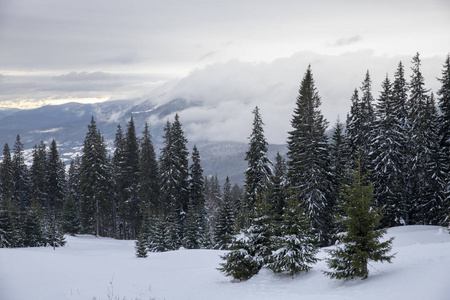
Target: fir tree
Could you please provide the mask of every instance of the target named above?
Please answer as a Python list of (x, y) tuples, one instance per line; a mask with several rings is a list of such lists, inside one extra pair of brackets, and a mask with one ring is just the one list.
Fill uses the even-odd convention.
[(249, 138), (249, 149), (247, 150), (245, 159), (248, 165), (245, 175), (245, 182), (244, 187), (245, 191), (243, 211), (244, 217), (244, 226), (250, 226), (251, 223), (250, 216), (254, 215), (255, 211), (256, 201), (267, 191), (270, 178), (272, 172), (271, 167), (271, 163), (267, 156), (268, 144), (264, 136), (263, 123), (258, 107), (256, 107), (252, 112), (254, 116), (252, 133)]
[(140, 161), (139, 168), (140, 172), (139, 177), (140, 179), (139, 194), (142, 204), (142, 209), (147, 213), (156, 213), (160, 211), (159, 194), (159, 170), (153, 145), (147, 123), (145, 123), (143, 135), (140, 148)]
[(258, 198), (252, 225), (233, 238), (229, 249), (232, 250), (220, 258), (227, 262), (222, 263), (219, 270), (227, 275), (240, 280), (246, 280), (257, 274), (262, 267), (268, 263), (268, 259), (273, 249), (271, 240), (273, 233), (272, 223), (268, 216), (267, 203)]
[(374, 200), (377, 206), (381, 208), (384, 214), (382, 224), (385, 226), (395, 226), (405, 224), (407, 210), (406, 209), (406, 200), (404, 197), (402, 189), (403, 181), (403, 165), (404, 157), (402, 140), (404, 140), (403, 129), (401, 121), (397, 116), (393, 104), (393, 97), (391, 85), (389, 78), (387, 76), (382, 85), (383, 90), (378, 101), (373, 131), (374, 141), (374, 149), (371, 154), (373, 168), (372, 179), (374, 186)]
[(82, 157), (81, 156), (80, 183), (81, 219), (83, 230), (87, 233), (98, 235), (107, 235), (107, 229), (110, 228), (111, 214), (110, 191), (110, 171), (107, 160), (105, 143), (96, 125), (93, 116), (88, 127), (88, 131), (85, 138)]
[(119, 178), (119, 190), (118, 195), (122, 203), (121, 212), (122, 216), (129, 228), (126, 237), (129, 238), (135, 238), (139, 231), (142, 220), (142, 214), (141, 205), (139, 197), (140, 168), (139, 153), (139, 147), (136, 135), (133, 118), (131, 118), (128, 124), (123, 147), (122, 160), (120, 165)]
[(311, 265), (317, 262), (316, 255), (318, 251), (316, 245), (316, 241), (309, 222), (306, 216), (294, 198), (290, 198), (284, 212), (279, 236), (273, 237), (274, 250), (268, 259), (267, 267), (277, 273), (282, 272), (287, 272), (292, 276), (301, 271), (308, 271), (312, 268)]
[(275, 161), (273, 172), (271, 178), (270, 190), (269, 197), (269, 204), (271, 217), (273, 218), (274, 222), (281, 222), (283, 213), (285, 206), (285, 201), (288, 197), (287, 192), (287, 186), (288, 186), (286, 177), (287, 169), (286, 163), (283, 157), (278, 152), (276, 156)]
[(439, 117), (439, 129), (440, 147), (443, 154), (443, 172), (448, 175), (443, 178), (444, 182), (443, 195), (443, 203), (444, 209), (440, 224), (441, 223), (447, 226), (450, 224), (450, 55), (448, 55), (445, 61), (442, 72), (442, 78), (439, 79), (442, 85), (437, 92), (439, 97), (438, 102), (441, 113)]
[(25, 163), (24, 152), (24, 146), (20, 140), (20, 135), (17, 135), (16, 141), (13, 148), (14, 153), (13, 154), (12, 162), (14, 183), (14, 193), (13, 197), (15, 201), (19, 207), (21, 212), (24, 213), (29, 206), (28, 189), (29, 182), (28, 171), (27, 167)]
[(40, 207), (44, 210), (48, 210), (47, 191), (47, 161), (47, 151), (46, 146), (42, 140), (39, 145), (35, 145), (33, 151), (33, 161), (30, 170), (30, 195), (32, 199), (38, 201)]
[(24, 236), (24, 247), (37, 247), (46, 245), (46, 238), (43, 229), (42, 225), (44, 221), (44, 217), (41, 211), (39, 204), (36, 200), (33, 200), (27, 212), (26, 217), (24, 224), (23, 230)]
[(46, 213), (48, 214), (47, 217), (52, 218), (54, 223), (59, 217), (63, 204), (64, 200), (65, 182), (65, 173), (64, 166), (62, 162), (59, 158), (59, 154), (57, 148), (56, 142), (57, 141), (53, 140), (49, 148), (47, 163), (47, 170), (46, 175), (48, 204), (49, 209)]
[(332, 220), (329, 218), (332, 205), (332, 185), (330, 179), (328, 148), (327, 138), (325, 134), (327, 123), (321, 113), (319, 108), (321, 101), (315, 86), (310, 66), (309, 66), (301, 83), (291, 124), (294, 130), (289, 132), (288, 141), (288, 178), (292, 191), (292, 195), (298, 197), (299, 201), (319, 236), (319, 241), (324, 245), (330, 244), (330, 235)]
[(224, 189), (222, 205), (221, 206), (218, 213), (218, 218), (216, 222), (214, 230), (215, 249), (226, 249), (231, 242), (232, 235), (234, 234), (235, 226), (234, 211), (232, 206), (231, 191), (231, 185), (228, 177), (227, 176), (223, 189)]
[(327, 250), (331, 257), (327, 259), (328, 267), (335, 270), (323, 272), (329, 277), (339, 279), (347, 279), (356, 277), (367, 278), (369, 273), (368, 266), (369, 261), (391, 262), (393, 255), (388, 255), (391, 249), (393, 238), (383, 242), (380, 241), (381, 237), (385, 234), (386, 230), (376, 230), (380, 225), (382, 215), (379, 209), (373, 206), (373, 186), (366, 183), (366, 179), (361, 173), (361, 166), (359, 164), (358, 168), (353, 175), (353, 181), (350, 186), (346, 186), (344, 193), (344, 204), (345, 216), (341, 220), (345, 227), (345, 231), (339, 235), (336, 248), (331, 250)]
[(145, 240), (142, 235), (143, 234), (139, 234), (137, 239), (135, 243), (136, 257), (141, 258), (146, 258), (148, 253), (147, 244)]
[(81, 225), (78, 217), (78, 213), (76, 204), (73, 198), (72, 194), (69, 193), (65, 202), (63, 208), (61, 219), (61, 224), (63, 232), (68, 234), (73, 235), (77, 234), (81, 232)]
[(4, 146), (2, 160), (0, 166), (0, 182), (1, 198), (5, 203), (9, 203), (13, 200), (14, 190), (14, 180), (12, 160), (11, 158), (10, 149), (7, 143)]

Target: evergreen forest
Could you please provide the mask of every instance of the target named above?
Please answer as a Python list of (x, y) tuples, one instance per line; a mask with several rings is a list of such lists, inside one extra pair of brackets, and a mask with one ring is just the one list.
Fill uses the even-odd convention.
[[(440, 225), (448, 227), (450, 222), (450, 55), (446, 59), (442, 69), (441, 88), (435, 92), (428, 90), (421, 72), (420, 58), (418, 53), (412, 58), (410, 78), (405, 78), (404, 65), (400, 62), (393, 77), (386, 76), (380, 87), (373, 88), (368, 70), (359, 87), (349, 94), (351, 105), (345, 121), (337, 120), (328, 135), (329, 123), (320, 112), (321, 98), (309, 65), (300, 84), (287, 141), (287, 155), (269, 158), (262, 114), (257, 106), (253, 111), (253, 124), (245, 159), (248, 165), (243, 186), (231, 183), (228, 178), (222, 183), (214, 176), (204, 176), (201, 164), (201, 154), (195, 146), (189, 150), (179, 114), (165, 124), (162, 148), (157, 158), (148, 124), (138, 133), (132, 117), (125, 127), (117, 126), (113, 151), (108, 152), (105, 141), (93, 117), (88, 125), (81, 154), (66, 168), (60, 158), (56, 140), (47, 145), (43, 142), (33, 148), (31, 166), (25, 165), (24, 146), (18, 134), (12, 149), (5, 143), (0, 167), (0, 247), (64, 246), (64, 234), (88, 234), (105, 237), (136, 240), (136, 256), (145, 257), (149, 251), (160, 252), (179, 249), (229, 249), (220, 270), (226, 274), (242, 280), (248, 279), (263, 267), (293, 275), (301, 271), (308, 271), (314, 262), (318, 247), (337, 245), (328, 264), (337, 271), (328, 275), (336, 278), (367, 277), (367, 259), (390, 261), (390, 242), (378, 243), (384, 228), (405, 225)], [(356, 256), (348, 250), (360, 254), (364, 247), (363, 262), (344, 264)], [(350, 248), (357, 239), (363, 246)], [(377, 96), (373, 89), (382, 90)]]

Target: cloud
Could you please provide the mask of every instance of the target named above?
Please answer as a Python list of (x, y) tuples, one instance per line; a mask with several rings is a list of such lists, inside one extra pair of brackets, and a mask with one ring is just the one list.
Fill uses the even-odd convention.
[[(410, 75), (410, 61), (412, 56), (395, 56), (389, 57), (375, 55), (373, 51), (366, 50), (362, 51), (350, 52), (339, 55), (325, 55), (303, 51), (286, 58), (278, 59), (270, 63), (252, 63), (235, 60), (224, 63), (218, 63), (192, 72), (187, 76), (168, 85), (163, 93), (159, 90), (149, 97), (162, 104), (178, 97), (202, 102), (203, 106), (193, 108), (180, 112), (181, 121), (186, 124), (186, 133), (190, 141), (211, 140), (247, 142), (247, 137), (251, 134), (253, 117), (251, 113), (255, 106), (259, 107), (265, 126), (265, 136), (270, 143), (281, 144), (286, 142), (287, 132), (291, 130), (290, 124), (300, 83), (309, 64), (311, 65), (316, 87), (322, 100), (321, 111), (329, 123), (330, 128), (334, 125), (338, 117), (344, 123), (351, 104), (350, 100), (354, 89), (360, 87), (368, 69), (371, 75), (373, 97), (377, 99), (381, 90), (381, 84), (387, 73), (392, 79), (399, 62), (403, 61), (407, 80)], [(440, 73), (445, 57), (422, 58), (422, 70), (427, 88), (432, 88), (435, 92), (439, 87), (439, 83), (436, 79)], [(165, 123), (166, 119), (158, 121)], [(153, 124), (158, 120), (152, 119)]]
[(212, 57), (218, 53), (220, 51), (210, 51), (201, 56), (200, 60), (202, 60)]
[(351, 45), (355, 44), (361, 41), (362, 39), (363, 38), (359, 35), (356, 35), (354, 36), (343, 38), (338, 39), (334, 42), (329, 44), (330, 47), (339, 47)]

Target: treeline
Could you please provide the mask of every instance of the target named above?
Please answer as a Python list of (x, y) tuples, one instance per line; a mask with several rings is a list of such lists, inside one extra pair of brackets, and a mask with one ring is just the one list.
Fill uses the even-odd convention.
[[(447, 56), (441, 79), (442, 87), (437, 93), (437, 104), (434, 94), (426, 89), (420, 69), (419, 54), (413, 58), (412, 74), (409, 83), (404, 77), (404, 66), (400, 62), (392, 83), (387, 76), (377, 102), (373, 96), (370, 76), (368, 71), (360, 89), (355, 89), (351, 99), (352, 103), (345, 125), (338, 120), (330, 140), (325, 134), (328, 124), (320, 110), (321, 101), (309, 67), (301, 83), (291, 123), (293, 128), (288, 135), (288, 151), (286, 159), (278, 154), (273, 163), (267, 156), (267, 143), (264, 136), (263, 123), (258, 107), (253, 111), (254, 119), (246, 159), (248, 166), (245, 175), (244, 189), (227, 181), (221, 187), (216, 177), (204, 178), (199, 150), (194, 146), (190, 156), (179, 116), (166, 123), (160, 157), (156, 157), (148, 125), (138, 137), (132, 117), (124, 130), (118, 126), (115, 138), (113, 156), (108, 155), (105, 142), (93, 117), (88, 127), (81, 156), (73, 160), (66, 175), (58, 154), (56, 142), (52, 142), (49, 148), (43, 143), (34, 147), (32, 165), (27, 169), (23, 156), (23, 146), (18, 135), (12, 156), (6, 143), (0, 168), (0, 247), (9, 247), (42, 245), (49, 242), (29, 243), (38, 233), (27, 233), (27, 219), (34, 218), (41, 235), (55, 239), (63, 233), (75, 234), (81, 233), (125, 239), (137, 239), (138, 256), (145, 256), (148, 251), (165, 251), (181, 248), (207, 248), (228, 249), (237, 240), (233, 236), (240, 232), (257, 229), (259, 223), (271, 233), (257, 235), (272, 245), (275, 238), (284, 236), (282, 224), (290, 221), (285, 216), (305, 214), (307, 225), (299, 226), (312, 232), (316, 245), (329, 245), (335, 242), (337, 233), (343, 230), (343, 226), (337, 221), (336, 214), (345, 214), (342, 204), (344, 199), (342, 190), (352, 184), (352, 172), (356, 161), (360, 161), (361, 171), (373, 185), (374, 206), (380, 207), (383, 213), (381, 227), (411, 224), (448, 224), (449, 209), (450, 97), (450, 64)], [(257, 257), (260, 264), (268, 255), (270, 247), (263, 251), (264, 255), (252, 253), (249, 257)]]

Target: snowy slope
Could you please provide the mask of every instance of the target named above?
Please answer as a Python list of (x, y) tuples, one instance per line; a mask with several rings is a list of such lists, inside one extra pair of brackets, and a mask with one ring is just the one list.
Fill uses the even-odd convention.
[[(84, 236), (67, 237), (68, 246), (54, 250), (50, 248), (0, 249), (0, 300), (11, 300), (39, 299), (46, 300), (83, 299), (88, 300), (95, 299), (210, 299), (371, 299), (434, 299), (445, 300), (450, 299), (450, 236), (445, 229), (434, 226), (407, 226), (389, 229), (387, 236), (395, 236), (393, 252), (397, 253), (392, 264), (371, 264), (369, 278), (363, 281), (359, 280), (344, 281), (332, 280), (324, 276), (321, 271), (327, 269), (325, 261), (318, 262), (312, 271), (292, 278), (285, 275), (274, 275), (270, 270), (263, 270), (247, 282), (236, 283), (216, 270), (221, 261), (220, 257), (225, 251), (203, 250), (182, 250), (164, 253), (150, 253), (146, 259), (134, 257), (134, 242)], [(322, 258), (327, 255), (322, 251), (318, 254)]]

